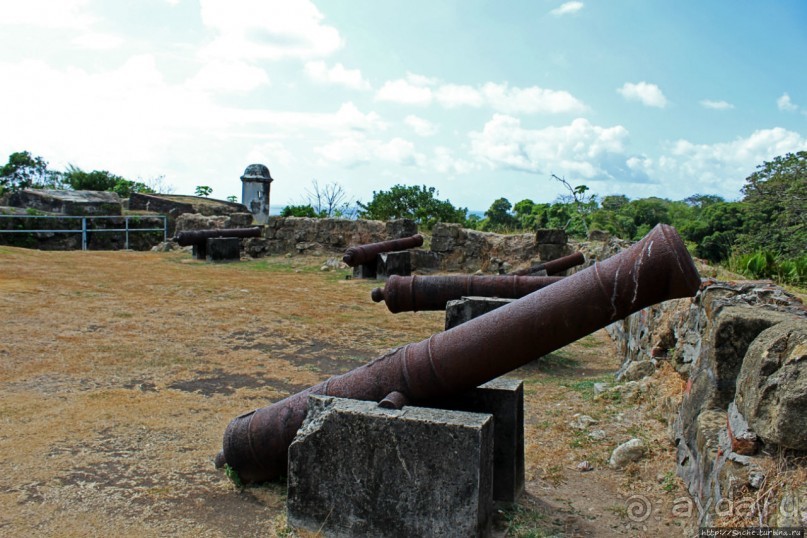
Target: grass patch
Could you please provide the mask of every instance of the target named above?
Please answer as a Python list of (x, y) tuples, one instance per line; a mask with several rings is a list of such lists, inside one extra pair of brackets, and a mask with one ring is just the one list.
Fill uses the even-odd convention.
[(541, 372), (553, 374), (567, 373), (564, 371), (576, 368), (581, 362), (577, 359), (572, 357), (562, 350), (547, 354), (534, 362), (536, 368)]
[(547, 526), (546, 516), (534, 510), (529, 509), (520, 505), (514, 505), (510, 508), (503, 511), (502, 515), (505, 525), (505, 532), (506, 536), (522, 538), (542, 538), (553, 535), (543, 528)]

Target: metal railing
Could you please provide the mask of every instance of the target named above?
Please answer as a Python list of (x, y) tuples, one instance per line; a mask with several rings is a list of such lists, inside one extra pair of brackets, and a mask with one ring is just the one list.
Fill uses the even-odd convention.
[[(30, 215), (0, 215), (0, 219), (48, 219), (71, 220), (81, 220), (81, 229), (20, 229), (10, 230), (0, 228), (0, 233), (80, 233), (82, 237), (82, 250), (87, 250), (88, 244), (88, 233), (125, 232), (125, 249), (129, 249), (129, 232), (146, 232), (163, 231), (163, 241), (167, 240), (168, 230), (167, 216), (161, 215), (137, 216), (52, 216)], [(124, 219), (125, 228), (96, 228), (87, 226), (88, 222), (100, 219), (120, 219)], [(128, 222), (132, 219), (140, 220), (153, 218), (162, 219), (164, 225), (160, 228), (131, 228)]]

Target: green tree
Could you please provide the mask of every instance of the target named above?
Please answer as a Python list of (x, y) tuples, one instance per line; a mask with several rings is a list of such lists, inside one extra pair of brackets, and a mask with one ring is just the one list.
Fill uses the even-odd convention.
[(670, 200), (654, 197), (633, 200), (623, 209), (622, 213), (631, 217), (636, 228), (633, 235), (630, 239), (638, 240), (645, 235), (655, 226), (660, 223), (670, 224)]
[(103, 170), (96, 170), (89, 172), (84, 171), (74, 165), (70, 164), (64, 174), (64, 180), (73, 190), (112, 191), (119, 181), (126, 181), (124, 178)]
[(283, 208), (280, 215), (282, 217), (298, 217), (321, 218), (325, 218), (326, 214), (320, 210), (319, 214), (309, 203), (304, 205), (288, 205)]
[(205, 197), (209, 196), (212, 194), (213, 190), (210, 186), (196, 186), (195, 190), (195, 194), (196, 196)]
[(512, 205), (506, 198), (499, 198), (493, 202), (489, 209), (485, 213), (486, 218), (483, 224), (483, 229), (493, 231), (508, 231), (517, 228), (519, 223), (518, 219), (511, 213)]
[(104, 170), (95, 170), (88, 173), (77, 166), (70, 164), (63, 175), (64, 184), (75, 190), (108, 191), (117, 193), (121, 197), (125, 198), (129, 197), (132, 193), (155, 193), (155, 190), (141, 182), (129, 180), (123, 177)]
[(60, 177), (58, 173), (47, 170), (48, 163), (42, 157), (34, 156), (28, 151), (12, 153), (9, 157), (8, 163), (0, 168), (0, 196), (5, 192), (13, 192), (19, 190), (31, 188), (50, 188), (59, 186)]
[(449, 200), (441, 200), (437, 198), (438, 192), (434, 187), (395, 185), (388, 191), (374, 191), (372, 200), (366, 204), (358, 202), (359, 212), (359, 217), (377, 220), (388, 220), (400, 218), (409, 218), (429, 229), (437, 222), (446, 222), (465, 223), (468, 209), (454, 207)]
[(746, 220), (743, 233), (737, 238), (737, 244), (741, 251), (747, 252), (758, 251), (769, 251), (787, 259), (793, 259), (803, 255), (807, 248), (807, 150), (794, 153), (787, 153), (757, 167), (757, 171), (748, 177), (742, 191), (744, 195), (743, 201), (746, 209)]
[(610, 195), (603, 197), (600, 205), (602, 209), (607, 211), (618, 212), (624, 208), (630, 201), (627, 196), (623, 195)]

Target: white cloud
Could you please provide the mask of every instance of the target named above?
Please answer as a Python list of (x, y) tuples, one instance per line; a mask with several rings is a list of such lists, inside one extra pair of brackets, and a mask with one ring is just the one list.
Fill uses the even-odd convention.
[(409, 73), (406, 78), (386, 82), (376, 94), (376, 100), (415, 105), (428, 105), (435, 101), (447, 108), (456, 108), (462, 106), (480, 107), (488, 104), (494, 111), (510, 114), (565, 113), (579, 113), (588, 109), (583, 103), (566, 91), (546, 89), (534, 86), (524, 88), (514, 87), (510, 88), (507, 83), (500, 84), (489, 82), (477, 88), (468, 85), (438, 84), (436, 80)]
[(270, 83), (269, 77), (263, 69), (238, 61), (229, 62), (217, 61), (211, 61), (203, 66), (199, 72), (187, 83), (190, 88), (206, 91), (247, 92)]
[(777, 99), (777, 105), (779, 110), (784, 111), (796, 111), (800, 108), (792, 102), (790, 97), (788, 93), (785, 93)]
[(712, 144), (698, 144), (682, 139), (671, 144), (662, 156), (655, 160), (645, 159), (634, 164), (646, 173), (656, 178), (663, 184), (676, 190), (670, 195), (680, 198), (696, 193), (708, 192), (740, 194), (745, 178), (755, 171), (756, 166), (775, 157), (786, 153), (807, 150), (807, 139), (798, 133), (777, 127), (776, 128), (757, 130), (747, 137), (731, 141)]
[[(625, 169), (625, 146), (628, 136), (627, 130), (621, 126), (606, 128), (593, 125), (580, 117), (567, 126), (531, 130), (523, 128), (519, 120), (510, 116), (497, 114), (485, 124), (482, 132), (470, 132), (472, 154), (493, 168), (510, 169), (542, 174), (566, 174), (582, 179), (602, 180), (615, 177), (612, 169), (615, 162)], [(626, 176), (622, 180), (631, 181)]]
[(400, 79), (392, 81), (387, 81), (378, 91), (375, 96), (375, 100), (394, 102), (405, 104), (418, 105), (427, 105), (431, 103), (433, 98), (432, 91), (430, 87), (431, 81), (425, 77), (409, 73), (406, 79)]
[(86, 10), (90, 0), (61, 0), (57, 2), (50, 0), (0, 1), (0, 25), (22, 25), (49, 28), (62, 28), (85, 29), (92, 25), (97, 19), (90, 14)]
[(478, 107), (484, 104), (485, 100), (480, 91), (470, 86), (466, 85), (445, 84), (439, 87), (435, 93), (435, 97), (440, 104), (448, 108), (453, 108), (461, 106), (467, 106)]
[(354, 168), (375, 161), (385, 162), (403, 166), (422, 166), (426, 161), (424, 156), (416, 151), (414, 144), (399, 137), (386, 141), (371, 139), (359, 133), (354, 134), (336, 139), (329, 143), (314, 149), (326, 163), (340, 165), (346, 168)]
[(549, 90), (534, 86), (523, 88), (508, 88), (507, 84), (486, 83), (482, 88), (482, 93), (492, 108), (497, 111), (509, 114), (562, 113), (577, 113), (582, 112), (586, 109), (585, 105), (566, 91)]
[(245, 160), (251, 163), (270, 163), (282, 165), (284, 167), (290, 167), (295, 161), (293, 155), (282, 142), (270, 141), (256, 145), (250, 149)]
[(716, 101), (712, 100), (701, 100), (700, 102), (701, 106), (708, 109), (719, 110), (729, 110), (734, 108), (734, 105), (723, 100)]
[(569, 14), (573, 14), (578, 12), (583, 9), (585, 3), (578, 1), (569, 1), (554, 9), (550, 11), (550, 14), (557, 16), (561, 16)]
[(426, 119), (413, 115), (409, 115), (404, 119), (404, 123), (408, 126), (418, 135), (424, 137), (429, 137), (435, 135), (438, 130), (436, 125)]
[(440, 174), (455, 175), (461, 175), (466, 174), (478, 169), (479, 167), (476, 163), (454, 157), (451, 149), (443, 146), (439, 146), (434, 149), (434, 156), (431, 162), (434, 169)]
[(217, 32), (219, 36), (203, 50), (203, 56), (225, 59), (259, 59), (308, 58), (328, 56), (343, 46), (343, 41), (337, 29), (323, 23), (324, 16), (310, 0), (298, 0), (291, 2), (284, 0), (201, 0), (201, 17), (204, 24)]
[(622, 88), (617, 90), (627, 101), (638, 101), (647, 106), (662, 108), (667, 106), (667, 100), (658, 86), (643, 81), (638, 83), (625, 83)]
[(305, 64), (305, 73), (313, 80), (320, 83), (340, 85), (349, 88), (359, 90), (371, 90), (369, 82), (364, 79), (359, 69), (347, 69), (339, 62), (329, 69), (324, 61), (312, 61)]
[(80, 35), (72, 40), (72, 43), (81, 48), (92, 50), (109, 50), (117, 48), (124, 43), (124, 39), (120, 36), (108, 33), (94, 32)]

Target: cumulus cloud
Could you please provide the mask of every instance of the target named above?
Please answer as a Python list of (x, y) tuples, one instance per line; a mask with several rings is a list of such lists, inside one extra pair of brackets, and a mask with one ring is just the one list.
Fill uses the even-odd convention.
[(492, 108), (497, 111), (509, 114), (562, 113), (578, 113), (583, 111), (587, 108), (569, 92), (545, 89), (535, 86), (524, 88), (509, 88), (507, 84), (486, 83), (482, 88), (482, 93)]
[(480, 168), (478, 164), (467, 160), (455, 157), (451, 149), (443, 146), (439, 146), (434, 149), (434, 155), (431, 161), (431, 165), (438, 173), (453, 176), (466, 174), (474, 171)]
[(617, 90), (627, 101), (638, 101), (646, 106), (662, 108), (666, 107), (667, 101), (660, 88), (656, 85), (642, 81), (638, 83), (625, 83), (622, 87)]
[(372, 139), (360, 133), (356, 133), (350, 136), (338, 138), (329, 143), (314, 149), (326, 164), (335, 164), (348, 168), (354, 168), (378, 161), (404, 166), (420, 166), (425, 164), (426, 160), (424, 155), (416, 151), (414, 144), (404, 139), (397, 137), (387, 141)]
[(700, 102), (701, 106), (708, 109), (719, 110), (729, 110), (734, 108), (734, 105), (725, 101), (721, 100), (717, 101), (711, 100), (701, 100)]
[(404, 79), (400, 79), (392, 81), (387, 81), (378, 91), (375, 96), (375, 100), (394, 102), (403, 104), (420, 105), (427, 105), (431, 103), (433, 98), (433, 93), (430, 87), (432, 81), (419, 75), (410, 74)]
[(800, 108), (792, 102), (790, 97), (788, 93), (785, 93), (777, 99), (777, 105), (779, 110), (789, 112), (796, 111)]
[(682, 197), (697, 192), (734, 192), (738, 195), (746, 177), (755, 171), (756, 166), (775, 157), (786, 153), (807, 150), (807, 139), (798, 133), (778, 127), (756, 131), (746, 138), (739, 138), (732, 141), (709, 144), (697, 144), (683, 139), (670, 144), (658, 159), (645, 158), (634, 163), (637, 168), (658, 179), (672, 190), (671, 196)]
[(208, 91), (246, 92), (271, 83), (264, 69), (242, 62), (233, 62), (213, 61), (204, 65), (197, 74), (188, 81), (188, 86), (193, 89)]
[(426, 119), (413, 115), (408, 115), (403, 122), (408, 126), (418, 135), (424, 137), (434, 136), (438, 130), (436, 125)]
[(554, 9), (550, 11), (550, 14), (557, 16), (561, 16), (576, 13), (583, 9), (585, 3), (578, 1), (569, 1)]
[(7, 1), (9, 2), (0, 2), (0, 25), (20, 25), (33, 26), (53, 29), (58, 28), (85, 29), (92, 25), (97, 19), (87, 11), (89, 0), (61, 0), (57, 2), (50, 0), (27, 0), (23, 2)]
[(292, 2), (284, 0), (201, 0), (201, 16), (203, 24), (217, 32), (217, 37), (203, 51), (203, 56), (224, 59), (254, 59), (311, 58), (328, 56), (343, 46), (343, 40), (337, 29), (324, 23), (324, 16), (310, 0), (299, 0)]
[[(525, 129), (518, 118), (497, 114), (484, 125), (483, 131), (470, 133), (471, 152), (476, 158), (494, 168), (510, 169), (547, 175), (551, 173), (566, 174), (583, 179), (606, 180), (614, 177), (612, 170), (616, 164), (625, 169), (626, 147), (628, 132), (623, 126), (603, 127), (593, 125), (587, 119), (578, 118), (566, 126), (540, 129)], [(630, 181), (629, 177), (619, 177), (623, 180)]]
[(439, 84), (436, 80), (409, 73), (406, 78), (386, 82), (376, 94), (376, 100), (418, 105), (429, 105), (434, 101), (447, 108), (455, 108), (464, 106), (479, 107), (486, 105), (498, 112), (509, 114), (536, 114), (579, 113), (588, 109), (582, 102), (566, 91), (546, 89), (536, 86), (523, 88), (511, 87), (506, 83), (497, 83), (489, 82), (477, 87), (467, 85)]
[(436, 89), (435, 96), (436, 100), (442, 105), (448, 108), (453, 108), (463, 106), (480, 107), (485, 103), (485, 99), (481, 92), (471, 86), (465, 85), (445, 84)]
[(359, 69), (347, 69), (339, 62), (329, 69), (324, 61), (310, 61), (305, 64), (305, 73), (313, 80), (320, 83), (340, 85), (351, 89), (362, 90), (371, 90), (369, 82), (364, 79)]

